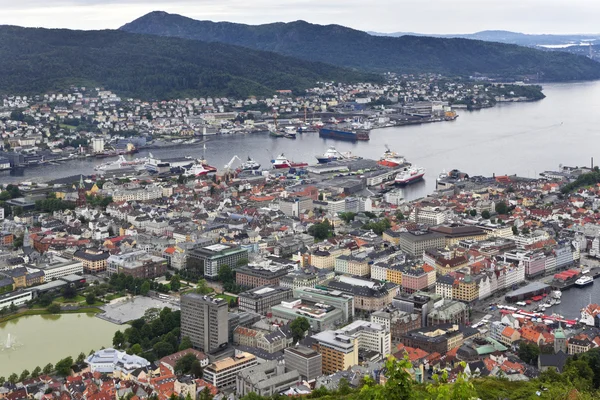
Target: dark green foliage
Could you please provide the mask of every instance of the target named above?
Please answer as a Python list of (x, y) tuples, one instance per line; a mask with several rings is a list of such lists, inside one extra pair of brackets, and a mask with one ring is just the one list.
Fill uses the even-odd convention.
[(529, 364), (533, 365), (537, 365), (538, 357), (540, 353), (540, 347), (534, 343), (525, 342), (521, 342), (519, 346), (518, 355), (520, 359)]
[(61, 312), (61, 308), (58, 304), (54, 303), (47, 307), (47, 311), (52, 314), (57, 314)]
[(185, 350), (193, 347), (193, 345), (189, 337), (188, 336), (184, 336), (186, 337), (183, 337), (179, 346), (179, 351)]
[(175, 365), (175, 372), (181, 374), (188, 374), (194, 361), (198, 361), (194, 353), (189, 353), (177, 360), (177, 361)]
[(0, 87), (3, 93), (41, 93), (74, 85), (103, 86), (124, 95), (148, 99), (218, 95), (244, 98), (250, 95), (270, 95), (279, 89), (289, 89), (299, 91), (312, 86), (319, 80), (352, 81), (361, 81), (380, 78), (320, 63), (298, 60), (272, 53), (253, 50), (220, 43), (211, 43), (128, 33), (121, 31), (77, 31), (61, 29), (56, 30), (2, 26), (0, 30), (0, 71)]
[(600, 182), (600, 171), (594, 170), (593, 172), (587, 173), (581, 175), (574, 181), (566, 185), (561, 188), (561, 193), (566, 194), (575, 191), (580, 188), (589, 186), (594, 185)]
[(91, 305), (92, 305), (96, 302), (96, 298), (94, 294), (92, 293), (88, 293), (86, 296), (86, 304)]
[(487, 219), (491, 218), (490, 217), (490, 212), (486, 210), (483, 210), (481, 214), (482, 218)]
[(350, 223), (350, 222), (354, 221), (355, 217), (356, 217), (356, 213), (352, 212), (341, 212), (343, 213), (339, 213), (339, 217), (346, 223)]
[(322, 222), (314, 224), (308, 228), (308, 233), (316, 239), (314, 240), (323, 240), (333, 236), (333, 227), (329, 220), (325, 219)]
[(380, 72), (422, 73), (433, 72), (451, 76), (459, 75), (464, 76), (481, 74), (491, 76), (517, 78), (528, 75), (539, 75), (540, 79), (551, 80), (600, 79), (600, 65), (584, 57), (558, 52), (543, 51), (514, 45), (463, 39), (445, 39), (428, 37), (404, 36), (398, 38), (373, 36), (364, 32), (336, 25), (321, 26), (299, 21), (288, 23), (275, 23), (255, 26), (223, 22), (198, 21), (181, 16), (154, 11), (120, 28), (129, 32), (179, 37), (190, 39), (228, 43), (261, 50), (271, 51), (303, 59), (324, 62), (345, 67)]
[(58, 375), (65, 377), (70, 375), (71, 373), (71, 368), (73, 364), (73, 360), (72, 357), (68, 357), (64, 359), (63, 359), (56, 363), (55, 368), (56, 371)]
[(48, 199), (44, 200), (39, 200), (35, 202), (35, 206), (36, 210), (47, 212), (62, 211), (69, 209), (74, 210), (75, 208), (75, 203), (71, 202), (64, 201), (59, 199)]
[(391, 227), (391, 223), (390, 222), (387, 218), (383, 218), (378, 221), (373, 221), (363, 225), (362, 229), (371, 230), (376, 234), (381, 236), (385, 231)]
[(498, 202), (495, 206), (495, 211), (499, 214), (503, 215), (508, 213), (509, 209), (506, 203), (501, 201), (502, 202)]
[(290, 329), (292, 333), (294, 343), (296, 343), (302, 339), (303, 339), (306, 333), (310, 327), (310, 324), (306, 318), (302, 317), (298, 317), (290, 323)]

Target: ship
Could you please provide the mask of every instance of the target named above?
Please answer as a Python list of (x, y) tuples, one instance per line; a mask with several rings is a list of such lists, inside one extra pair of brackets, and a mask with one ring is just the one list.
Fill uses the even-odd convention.
[(386, 145), (386, 150), (378, 162), (378, 164), (383, 166), (390, 167), (397, 167), (402, 165), (407, 164), (406, 159), (402, 155), (390, 150)]
[(352, 155), (351, 152), (346, 152), (342, 153), (337, 150), (334, 146), (330, 146), (326, 152), (321, 155), (316, 156), (317, 161), (321, 164), (325, 164), (333, 161), (344, 160), (360, 159), (360, 157)]
[(286, 126), (284, 130), (284, 137), (287, 138), (292, 139), (296, 139), (297, 131), (297, 130), (295, 126)]
[(190, 167), (194, 164), (194, 160), (190, 156), (180, 157), (165, 159), (161, 159), (154, 157), (151, 152), (147, 162), (144, 167), (151, 173), (157, 173), (168, 172), (172, 169), (182, 168), (185, 169)]
[(196, 176), (196, 177), (205, 175), (216, 172), (216, 168), (200, 163), (191, 166), (190, 168), (184, 169), (183, 175), (186, 176)]
[(288, 160), (283, 153), (275, 159), (271, 160), (272, 166), (275, 169), (292, 168), (305, 167), (309, 165), (306, 163), (298, 163)]
[(366, 141), (370, 140), (369, 129), (345, 129), (329, 126), (325, 126), (319, 129), (319, 136), (323, 138), (351, 141)]
[(256, 170), (260, 169), (261, 165), (257, 162), (248, 156), (247, 161), (246, 161), (240, 165), (239, 170), (241, 171), (245, 171)]
[(424, 167), (410, 166), (403, 169), (397, 174), (395, 179), (395, 183), (399, 185), (407, 185), (418, 181), (424, 178), (425, 171)]
[(594, 279), (591, 277), (586, 275), (581, 277), (575, 281), (575, 286), (582, 287), (589, 285), (594, 283)]
[(135, 169), (143, 169), (148, 160), (147, 158), (137, 158), (133, 160), (127, 160), (121, 155), (116, 161), (112, 162), (105, 163), (97, 165), (94, 169), (97, 171), (108, 171), (121, 169), (131, 167)]
[(562, 292), (559, 290), (555, 290), (551, 292), (551, 297), (555, 299), (560, 299), (562, 295)]

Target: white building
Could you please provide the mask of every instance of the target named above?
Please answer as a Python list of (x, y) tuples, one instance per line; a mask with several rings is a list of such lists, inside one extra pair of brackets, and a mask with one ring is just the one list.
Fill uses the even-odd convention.
[(440, 207), (428, 207), (416, 208), (410, 213), (409, 219), (410, 221), (423, 224), (434, 225), (439, 225), (445, 223), (447, 220), (447, 212), (444, 208)]
[(382, 281), (386, 280), (387, 278), (387, 271), (388, 269), (386, 264), (373, 264), (371, 267), (371, 279)]
[(258, 365), (257, 359), (253, 354), (242, 352), (237, 352), (235, 356), (219, 360), (210, 364), (204, 369), (203, 378), (206, 381), (220, 389), (235, 386), (237, 374), (245, 369)]
[(38, 266), (45, 274), (45, 281), (50, 281), (69, 275), (76, 274), (80, 275), (83, 274), (83, 265), (82, 261), (75, 260), (71, 260), (52, 254), (54, 253), (48, 252), (48, 262)]
[(363, 350), (369, 350), (377, 352), (385, 356), (391, 353), (391, 335), (390, 330), (383, 325), (377, 323), (360, 320), (356, 320), (350, 324), (336, 331), (335, 333), (357, 338), (358, 349)]
[(117, 371), (128, 373), (140, 368), (148, 367), (151, 363), (144, 358), (134, 355), (130, 355), (125, 352), (111, 348), (99, 350), (85, 359), (85, 363), (89, 365), (91, 372), (110, 373)]
[(104, 138), (100, 137), (98, 138), (93, 138), (92, 141), (92, 152), (95, 153), (100, 153), (104, 151), (104, 149), (105, 143)]
[(11, 304), (14, 304), (16, 306), (20, 306), (33, 299), (32, 292), (28, 291), (27, 292), (21, 291), (11, 292), (0, 296), (0, 310), (6, 307), (10, 307)]

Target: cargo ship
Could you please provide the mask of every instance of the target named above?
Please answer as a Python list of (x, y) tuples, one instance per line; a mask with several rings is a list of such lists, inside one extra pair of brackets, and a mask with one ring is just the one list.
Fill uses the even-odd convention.
[(288, 160), (283, 153), (275, 159), (271, 160), (273, 168), (276, 169), (292, 168), (305, 167), (309, 165), (306, 163), (298, 163)]
[(411, 166), (402, 170), (397, 174), (395, 179), (395, 183), (399, 185), (407, 185), (418, 181), (424, 178), (425, 170), (423, 167)]
[(407, 164), (406, 159), (402, 155), (390, 150), (386, 145), (386, 150), (378, 162), (379, 165), (390, 167), (398, 167)]
[(327, 138), (340, 140), (355, 141), (366, 141), (370, 140), (369, 133), (369, 129), (346, 129), (330, 127), (323, 127), (319, 129), (319, 136), (323, 138)]

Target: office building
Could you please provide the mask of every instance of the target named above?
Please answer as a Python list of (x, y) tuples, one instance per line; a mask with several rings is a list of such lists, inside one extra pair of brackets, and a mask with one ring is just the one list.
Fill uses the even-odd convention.
[(79, 250), (74, 253), (73, 258), (75, 260), (81, 261), (83, 265), (83, 268), (86, 273), (97, 273), (105, 271), (107, 267), (107, 260), (111, 254), (102, 250), (96, 249), (85, 249), (83, 250)]
[(354, 296), (354, 305), (355, 309), (370, 312), (378, 310), (391, 303), (398, 290), (398, 285), (390, 282), (385, 283), (373, 281), (369, 279), (362, 279), (345, 276), (339, 276), (328, 283), (328, 288), (334, 290)]
[(242, 397), (251, 393), (255, 393), (260, 396), (267, 397), (278, 394), (301, 382), (300, 373), (296, 370), (289, 370), (286, 372), (285, 362), (273, 360), (244, 369), (237, 374), (236, 381), (236, 392), (237, 396)]
[(244, 266), (236, 269), (236, 274), (235, 278), (238, 285), (245, 287), (252, 288), (269, 285), (273, 285), (278, 286), (282, 277), (286, 276), (289, 271), (293, 269), (297, 264), (287, 261), (289, 262), (283, 264), (266, 261), (261, 263)]
[(292, 348), (288, 348), (284, 350), (285, 367), (288, 372), (294, 370), (298, 372), (302, 379), (310, 381), (322, 375), (322, 355), (310, 348), (303, 346), (299, 346)]
[(358, 338), (345, 335), (331, 330), (327, 330), (313, 335), (312, 338), (315, 342), (313, 348), (322, 355), (322, 372), (325, 374), (332, 374), (339, 371), (345, 371), (350, 367), (358, 364)]
[(168, 261), (164, 258), (154, 256), (149, 254), (144, 250), (139, 250), (110, 256), (107, 260), (107, 271), (109, 275), (118, 274), (123, 274), (132, 276), (135, 278), (148, 279), (152, 279), (166, 274)]
[(254, 355), (246, 352), (237, 352), (235, 356), (216, 361), (208, 365), (203, 372), (203, 379), (217, 388), (222, 389), (236, 386), (237, 374), (246, 369), (257, 365), (257, 360)]
[(401, 250), (414, 257), (421, 257), (424, 251), (428, 249), (445, 247), (445, 235), (436, 232), (418, 231), (412, 231), (410, 232), (402, 232), (399, 236), (399, 245)]
[(189, 251), (187, 263), (188, 272), (199, 277), (202, 276), (201, 272), (203, 272), (203, 276), (210, 279), (217, 279), (219, 268), (223, 265), (227, 265), (232, 268), (235, 268), (240, 260), (248, 258), (248, 250), (233, 245), (217, 244), (193, 249)]
[(206, 353), (210, 353), (219, 349), (228, 343), (228, 305), (225, 300), (193, 293), (181, 296), (181, 333), (182, 337), (189, 337), (194, 347)]
[(239, 294), (238, 301), (238, 306), (240, 311), (252, 312), (260, 314), (265, 314), (270, 312), (272, 306), (281, 304), (283, 301), (291, 299), (293, 293), (291, 289), (278, 286), (262, 286)]

